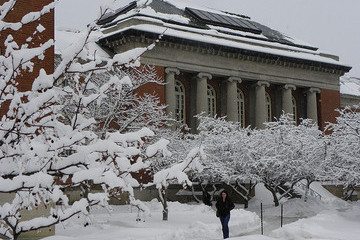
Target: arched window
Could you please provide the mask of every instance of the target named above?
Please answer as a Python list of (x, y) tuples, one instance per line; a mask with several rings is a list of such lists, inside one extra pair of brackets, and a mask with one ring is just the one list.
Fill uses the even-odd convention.
[(245, 125), (245, 105), (244, 96), (243, 92), (239, 89), (237, 89), (237, 121), (240, 122), (241, 126), (244, 127)]
[(293, 96), (292, 98), (292, 109), (293, 119), (296, 123), (297, 119), (297, 109), (296, 100)]
[(215, 117), (216, 113), (216, 94), (215, 90), (212, 86), (208, 84), (207, 86), (207, 90), (208, 106), (208, 112), (209, 116), (214, 117)]
[(270, 96), (266, 91), (265, 96), (265, 102), (266, 118), (266, 122), (270, 122), (272, 121), (272, 117), (271, 102), (271, 98)]
[(175, 83), (175, 118), (178, 122), (183, 123), (185, 123), (185, 89), (183, 85), (180, 81), (176, 80)]

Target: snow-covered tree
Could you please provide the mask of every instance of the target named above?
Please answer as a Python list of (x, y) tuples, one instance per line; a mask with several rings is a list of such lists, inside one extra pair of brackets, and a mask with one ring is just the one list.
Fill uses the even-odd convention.
[(215, 184), (224, 183), (231, 187), (234, 191), (236, 193), (247, 202), (250, 198), (250, 195), (256, 182), (252, 182), (248, 184), (244, 184), (245, 182), (249, 182), (249, 178), (246, 174), (244, 161), (247, 161), (247, 153), (250, 139), (249, 136), (252, 130), (249, 128), (242, 128), (239, 123), (227, 122), (225, 118), (214, 118), (203, 116), (198, 116), (200, 122), (199, 126), (200, 136), (207, 157), (204, 163), (204, 169), (202, 173), (194, 175), (193, 178), (201, 184), (203, 191), (206, 191), (206, 186), (209, 185), (215, 189)]
[[(113, 71), (109, 72), (94, 73), (89, 82), (96, 87), (99, 88), (115, 76), (121, 79), (127, 79), (131, 84), (124, 85), (119, 89), (112, 89), (106, 93), (105, 97), (99, 100), (93, 102), (88, 105), (89, 115), (93, 117), (98, 123), (97, 133), (103, 137), (106, 132), (114, 130), (121, 132), (132, 131), (139, 129), (146, 126), (153, 130), (157, 130), (164, 127), (170, 120), (165, 113), (165, 106), (160, 104), (158, 97), (153, 94), (141, 94), (138, 90), (150, 84), (163, 84), (162, 80), (157, 76), (157, 72), (153, 66), (146, 65), (142, 65), (136, 68), (132, 67), (128, 67), (124, 68), (116, 67)], [(62, 110), (69, 122), (76, 110), (75, 104), (68, 101), (68, 98), (64, 98), (64, 105), (67, 107)], [(73, 82), (63, 81), (72, 88)]]
[(306, 187), (304, 197), (304, 201), (307, 201), (308, 196), (310, 188), (310, 184), (315, 181), (319, 181), (323, 179), (326, 174), (324, 170), (324, 164), (326, 159), (327, 151), (327, 145), (324, 136), (323, 132), (319, 130), (318, 126), (310, 119), (303, 119), (299, 125), (294, 129), (296, 129), (294, 138), (295, 138), (300, 142), (302, 146), (300, 151), (299, 160), (299, 166), (297, 166), (297, 171), (299, 175), (299, 179), (304, 179), (306, 182)]
[[(26, 79), (33, 84), (30, 90), (21, 91), (19, 87), (22, 83), (18, 81), (18, 76), (32, 70), (37, 59), (42, 59), (46, 50), (52, 47), (54, 43), (52, 39), (37, 46), (17, 43), (11, 34), (7, 35), (0, 59), (0, 105), (6, 112), (1, 116), (0, 127), (0, 194), (12, 194), (12, 200), (0, 206), (0, 236), (17, 239), (21, 233), (50, 226), (65, 220), (77, 214), (89, 214), (89, 207), (95, 205), (107, 206), (108, 196), (115, 190), (128, 193), (130, 202), (145, 211), (145, 206), (133, 198), (133, 187), (140, 184), (130, 175), (147, 166), (139, 156), (145, 155), (141, 147), (147, 138), (151, 138), (155, 134), (147, 127), (132, 132), (122, 131), (103, 132), (101, 138), (95, 133), (100, 127), (90, 113), (88, 107), (93, 104), (98, 104), (113, 91), (119, 92), (134, 85), (129, 77), (113, 74), (116, 68), (139, 67), (138, 57), (150, 48), (139, 48), (115, 55), (111, 59), (99, 56), (93, 47), (100, 36), (97, 24), (91, 23), (80, 35), (76, 42), (64, 51), (60, 62), (53, 73), (41, 69), (37, 77)], [(14, 34), (23, 27), (36, 21), (42, 16), (49, 13), (54, 7), (54, 3), (44, 6), (41, 11), (28, 13), (18, 22), (6, 22), (5, 18), (18, 2), (17, 0), (9, 0), (0, 5), (0, 31), (12, 30)], [(71, 187), (86, 186), (90, 184), (97, 184), (102, 186), (104, 192), (96, 193), (89, 192), (70, 206), (64, 190)], [(41, 205), (49, 209), (49, 217), (35, 217), (29, 220), (22, 220), (20, 212), (36, 208)], [(109, 80), (96, 85), (91, 80), (94, 75), (101, 73), (111, 74)], [(74, 107), (72, 114), (67, 114), (67, 107)], [(27, 38), (30, 42), (36, 36), (36, 32)], [(109, 10), (107, 9), (100, 13), (100, 18)], [(70, 84), (63, 87), (64, 80)], [(64, 107), (64, 98), (68, 104)]]
[[(180, 161), (178, 161), (168, 167), (161, 169), (154, 174), (154, 181), (144, 186), (147, 187), (155, 185), (159, 192), (159, 199), (163, 206), (163, 220), (166, 221), (168, 220), (167, 190), (170, 183), (174, 183), (181, 184), (185, 188), (192, 186), (192, 182), (190, 180), (188, 176), (189, 172), (201, 172), (203, 168), (202, 167), (202, 162), (205, 158), (202, 146), (197, 147), (193, 147), (187, 154), (186, 158)], [(167, 140), (163, 139), (148, 147), (147, 152), (147, 156), (152, 157), (160, 151), (166, 151), (166, 147), (170, 142)], [(167, 152), (168, 153), (163, 153), (164, 157), (170, 157), (171, 153)]]
[(322, 174), (322, 164), (326, 155), (326, 145), (323, 140), (323, 135), (316, 125), (309, 120), (302, 120), (300, 124), (296, 125), (290, 114), (283, 114), (279, 119), (273, 122), (266, 123), (266, 128), (260, 130), (247, 128), (243, 128), (237, 123), (228, 122), (223, 118), (214, 118), (199, 116), (200, 122), (199, 128), (201, 141), (208, 158), (203, 162), (204, 166), (203, 172), (192, 177), (199, 182), (205, 184), (225, 183), (246, 201), (248, 201), (255, 186), (258, 182), (262, 182), (265, 186), (273, 195), (275, 205), (279, 205), (279, 199), (289, 195), (293, 190), (294, 184), (303, 179), (307, 179), (307, 187), (314, 181), (319, 179)]
[[(292, 191), (295, 183), (303, 179), (308, 179), (308, 187), (311, 182), (315, 180), (316, 176), (320, 172), (319, 164), (324, 157), (324, 145), (322, 141), (322, 135), (318, 128), (308, 120), (304, 120), (297, 126), (290, 114), (283, 114), (276, 121), (266, 123), (266, 128), (261, 130), (254, 130), (251, 134), (251, 147), (246, 169), (248, 170), (255, 180), (263, 182), (265, 186), (273, 195), (275, 206), (279, 206), (279, 200), (287, 195)], [(279, 197), (276, 193), (281, 189), (281, 194)], [(288, 189), (282, 189), (286, 183)]]
[(327, 136), (328, 144), (328, 152), (324, 168), (327, 174), (328, 178), (327, 180), (333, 180), (344, 185), (345, 192), (344, 197), (345, 199), (349, 199), (354, 191), (355, 187), (360, 184), (360, 106), (354, 106), (352, 107), (346, 107), (343, 109), (339, 110), (339, 115), (336, 119), (336, 123), (329, 123), (327, 127), (332, 133)]

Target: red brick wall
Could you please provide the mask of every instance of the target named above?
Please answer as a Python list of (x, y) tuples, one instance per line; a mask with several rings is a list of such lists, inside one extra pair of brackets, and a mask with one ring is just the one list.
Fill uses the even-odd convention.
[[(44, 15), (38, 20), (34, 22), (25, 25), (18, 31), (9, 30), (2, 31), (0, 35), (0, 44), (1, 52), (4, 53), (4, 42), (10, 33), (12, 35), (15, 41), (21, 47), (22, 44), (27, 44), (31, 47), (36, 47), (50, 39), (54, 39), (54, 9), (51, 12)], [(38, 76), (40, 68), (43, 68), (49, 74), (53, 73), (54, 69), (54, 48), (52, 47), (45, 52), (45, 57), (41, 60), (37, 58), (33, 60), (34, 64), (34, 68), (32, 72), (26, 71), (22, 71), (16, 80), (19, 84), (19, 91), (25, 91), (30, 90), (34, 79)], [(9, 13), (4, 20), (8, 22), (19, 22), (25, 14), (42, 10), (43, 6), (50, 4), (54, 0), (18, 0), (13, 9)], [(45, 29), (43, 32), (36, 34), (30, 42), (26, 42), (27, 37), (31, 37), (40, 23)], [(1, 106), (0, 116), (6, 110), (6, 106)], [(0, 6), (7, 1), (5, 0), (0, 0)]]
[(321, 93), (318, 96), (318, 104), (319, 110), (318, 108), (319, 125), (321, 130), (324, 130), (325, 125), (326, 127), (326, 122), (335, 122), (338, 115), (338, 114), (335, 110), (340, 108), (340, 92), (335, 90), (321, 89)]
[[(160, 104), (165, 104), (165, 89), (164, 85), (162, 85), (154, 83), (147, 83), (136, 90), (135, 92), (141, 95), (146, 93), (149, 94), (156, 94), (160, 101)], [(155, 69), (157, 77), (163, 81), (164, 81), (165, 73), (164, 67), (156, 66), (155, 65)]]

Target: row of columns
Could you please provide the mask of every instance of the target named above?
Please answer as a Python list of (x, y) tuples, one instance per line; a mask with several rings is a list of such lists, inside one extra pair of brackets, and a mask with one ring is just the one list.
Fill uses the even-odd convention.
[[(270, 86), (270, 83), (263, 81), (257, 81), (255, 90), (256, 100), (255, 106), (256, 122), (256, 128), (263, 128), (266, 120), (266, 94), (265, 88)], [(197, 75), (196, 92), (196, 113), (198, 114), (203, 112), (208, 114), (207, 89), (208, 80), (212, 80), (212, 75), (207, 73), (200, 73)], [(227, 96), (226, 94), (227, 103), (226, 107), (228, 120), (234, 122), (238, 120), (237, 97), (237, 84), (241, 83), (241, 79), (236, 77), (229, 77), (227, 83)], [(166, 68), (165, 72), (166, 72), (165, 99), (167, 106), (167, 114), (172, 115), (175, 113), (175, 75), (177, 75), (181, 72), (175, 68)], [(317, 123), (317, 108), (316, 93), (320, 93), (320, 89), (316, 88), (310, 88), (307, 93), (307, 118), (312, 119)], [(292, 113), (293, 109), (292, 102), (292, 91), (296, 90), (296, 86), (289, 84), (285, 84), (282, 90), (282, 108), (285, 113)]]

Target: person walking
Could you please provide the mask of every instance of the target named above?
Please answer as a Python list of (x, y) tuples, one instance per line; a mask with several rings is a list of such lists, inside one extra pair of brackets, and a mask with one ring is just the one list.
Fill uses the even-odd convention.
[(222, 226), (223, 238), (225, 239), (229, 238), (229, 229), (228, 225), (230, 218), (230, 212), (235, 206), (225, 190), (224, 190), (220, 193), (220, 197), (216, 203), (216, 207), (217, 211), (216, 214), (220, 219), (221, 224)]

